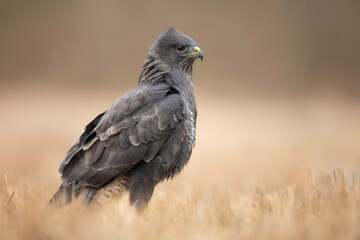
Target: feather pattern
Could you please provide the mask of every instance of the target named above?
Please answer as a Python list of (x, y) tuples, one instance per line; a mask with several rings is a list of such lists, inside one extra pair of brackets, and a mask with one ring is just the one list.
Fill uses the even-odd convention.
[(53, 198), (52, 202), (64, 195), (67, 203), (71, 202), (72, 196), (79, 197), (87, 204), (91, 204), (97, 196), (99, 189), (106, 188), (108, 193), (111, 182), (121, 182), (126, 190), (130, 190), (130, 202), (141, 209), (145, 206), (150, 199), (155, 185), (167, 178), (171, 178), (182, 169), (189, 159), (195, 141), (196, 107), (191, 75), (192, 67), (195, 58), (181, 55), (173, 49), (174, 42), (185, 42), (194, 46), (199, 46), (191, 39), (171, 27), (167, 32), (160, 36), (150, 49), (146, 59), (136, 87), (113, 103), (105, 112), (99, 115), (87, 125), (84, 132), (76, 143), (70, 149), (58, 168), (63, 183)]

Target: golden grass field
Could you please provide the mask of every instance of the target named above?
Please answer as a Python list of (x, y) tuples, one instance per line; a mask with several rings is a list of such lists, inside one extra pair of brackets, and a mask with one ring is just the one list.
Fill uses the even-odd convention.
[(104, 207), (83, 208), (76, 202), (62, 209), (50, 208), (47, 203), (61, 182), (56, 169), (67, 150), (80, 134), (83, 127), (94, 117), (130, 88), (118, 90), (106, 88), (99, 89), (61, 88), (30, 86), (14, 86), (0, 90), (1, 131), (0, 174), (0, 239), (209, 239), (360, 239), (360, 191), (359, 182), (360, 174), (360, 102), (333, 93), (302, 98), (294, 97), (260, 97), (244, 94), (237, 97), (224, 95), (219, 96), (214, 92), (196, 89), (199, 113), (196, 145), (189, 163), (181, 174), (172, 180), (158, 185), (147, 209), (141, 215), (129, 206), (127, 196), (110, 202)]

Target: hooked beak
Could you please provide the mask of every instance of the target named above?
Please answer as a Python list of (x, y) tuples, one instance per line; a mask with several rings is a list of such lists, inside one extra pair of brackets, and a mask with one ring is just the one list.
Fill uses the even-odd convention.
[(190, 53), (183, 54), (183, 56), (187, 56), (189, 55), (193, 56), (197, 58), (200, 58), (202, 62), (203, 58), (203, 54), (200, 48), (196, 46), (194, 47), (194, 51)]

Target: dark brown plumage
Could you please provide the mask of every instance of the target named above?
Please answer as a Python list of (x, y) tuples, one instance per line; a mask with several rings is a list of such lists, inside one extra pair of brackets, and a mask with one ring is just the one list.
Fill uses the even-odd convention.
[(151, 47), (147, 55), (137, 86), (119, 99), (87, 125), (78, 142), (72, 146), (61, 163), (59, 169), (62, 181), (62, 185), (51, 200), (53, 202), (59, 199), (65, 199), (66, 203), (70, 203), (73, 196), (82, 198), (85, 204), (91, 204), (99, 191), (114, 182), (120, 182), (123, 187), (130, 192), (130, 203), (135, 204), (138, 209), (143, 209), (151, 198), (155, 185), (165, 179), (171, 178), (182, 169), (189, 159), (195, 142), (196, 108), (191, 74), (194, 61), (198, 58), (204, 58), (197, 43), (190, 38), (173, 28), (169, 28), (164, 34), (160, 35)]

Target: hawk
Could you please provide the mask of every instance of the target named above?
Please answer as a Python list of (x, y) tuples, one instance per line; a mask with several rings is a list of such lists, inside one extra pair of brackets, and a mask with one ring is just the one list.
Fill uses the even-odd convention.
[(189, 160), (195, 141), (195, 135), (197, 111), (192, 80), (192, 70), (194, 61), (198, 58), (203, 59), (203, 54), (197, 43), (189, 37), (172, 27), (158, 37), (149, 50), (136, 87), (113, 103), (106, 111), (100, 114), (86, 126), (84, 131), (77, 142), (70, 148), (59, 167), (62, 183), (50, 202), (57, 202), (62, 198), (65, 204), (71, 203), (73, 198), (81, 198), (84, 204), (89, 205), (96, 199), (99, 191), (106, 189), (121, 192), (125, 190), (129, 191), (130, 204), (141, 210), (146, 207), (152, 196), (155, 186), (160, 182), (166, 179), (171, 179), (175, 174), (179, 173)]

